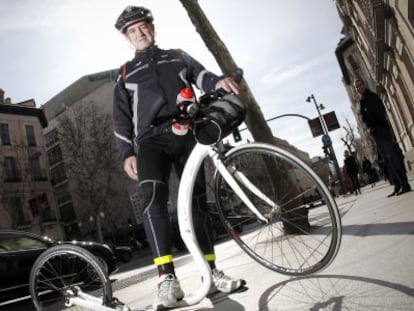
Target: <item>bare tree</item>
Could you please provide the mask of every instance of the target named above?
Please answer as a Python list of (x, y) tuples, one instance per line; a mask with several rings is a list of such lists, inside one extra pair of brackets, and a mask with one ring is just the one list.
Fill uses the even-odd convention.
[(352, 153), (352, 149), (356, 150), (355, 142), (355, 138), (354, 129), (351, 125), (348, 119), (346, 119), (347, 126), (343, 126), (344, 131), (345, 129), (346, 134), (345, 138), (341, 138), (344, 144), (347, 148), (350, 153)]
[(116, 161), (114, 143), (112, 131), (112, 120), (110, 114), (101, 112), (98, 106), (93, 102), (85, 102), (70, 108), (67, 112), (58, 118), (58, 132), (64, 156), (64, 161), (68, 176), (76, 196), (76, 208), (78, 220), (85, 224), (93, 223), (96, 229), (99, 241), (103, 241), (102, 230), (102, 216), (110, 214), (109, 200), (116, 194), (114, 189), (116, 189), (113, 184), (113, 175), (117, 172), (118, 162)]

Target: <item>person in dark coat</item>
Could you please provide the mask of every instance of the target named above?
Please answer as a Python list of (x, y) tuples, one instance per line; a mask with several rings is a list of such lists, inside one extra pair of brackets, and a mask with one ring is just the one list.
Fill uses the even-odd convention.
[(370, 161), (367, 157), (364, 156), (363, 158), (362, 165), (362, 169), (363, 173), (367, 176), (369, 184), (371, 184), (371, 188), (375, 186), (376, 178), (375, 170), (372, 166), (372, 165)]
[(396, 195), (400, 195), (405, 193), (411, 191), (411, 187), (408, 181), (404, 164), (402, 152), (395, 141), (392, 129), (388, 121), (385, 108), (379, 96), (367, 88), (363, 80), (357, 79), (355, 82), (355, 86), (358, 92), (361, 96), (360, 101), (360, 111), (363, 121), (369, 130), (375, 142), (377, 150), (384, 162), (385, 167), (391, 181), (394, 186), (394, 191), (387, 196), (389, 197)]
[(348, 150), (347, 149), (344, 153), (344, 158), (345, 156), (344, 162), (345, 170), (350, 179), (352, 183), (353, 189), (354, 194), (356, 195), (361, 194), (360, 185), (358, 177), (359, 169), (358, 165), (354, 157), (350, 154)]

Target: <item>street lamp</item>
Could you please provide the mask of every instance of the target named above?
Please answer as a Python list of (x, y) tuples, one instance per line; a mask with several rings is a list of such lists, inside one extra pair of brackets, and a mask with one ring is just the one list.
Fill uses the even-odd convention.
[(322, 110), (326, 108), (322, 104), (318, 104), (313, 94), (311, 94), (311, 95), (307, 97), (306, 102), (313, 102), (317, 111), (320, 123), (323, 133), (322, 137), (323, 149), (328, 156), (328, 159), (332, 160), (334, 164), (335, 170), (339, 180), (340, 186), (342, 193), (344, 190), (344, 188), (341, 174), (340, 170), (335, 153), (334, 149), (333, 148), (331, 139), (329, 135), (329, 131), (326, 123), (324, 118), (321, 113), (321, 109)]
[(320, 122), (324, 135), (328, 135), (328, 129), (325, 120), (322, 115), (320, 111), (325, 109), (325, 108), (323, 104), (318, 104), (313, 94), (311, 94), (311, 95), (307, 97), (306, 102), (313, 102), (318, 113), (318, 115)]

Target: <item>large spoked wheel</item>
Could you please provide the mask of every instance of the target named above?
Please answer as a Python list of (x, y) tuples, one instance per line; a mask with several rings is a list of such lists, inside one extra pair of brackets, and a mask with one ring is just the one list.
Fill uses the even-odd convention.
[(331, 263), (338, 251), (342, 235), (340, 216), (335, 202), (327, 188), (321, 180), (305, 163), (289, 153), (279, 148), (266, 144), (252, 143), (231, 149), (225, 156), (224, 163), (250, 200), (259, 212), (265, 217), (267, 221), (260, 220), (241, 200), (237, 194), (229, 187), (221, 175), (217, 174), (215, 178), (215, 193), (220, 217), (228, 232), (240, 247), (255, 260), (270, 269), (286, 275), (306, 275), (319, 271)]
[(50, 311), (65, 310), (85, 310), (78, 306), (69, 307), (65, 304), (69, 298), (75, 295), (78, 289), (85, 293), (98, 298), (102, 301), (102, 305), (105, 305), (112, 300), (112, 290), (109, 278), (105, 273), (102, 266), (90, 252), (82, 248), (71, 245), (58, 245), (47, 250), (40, 255), (34, 264), (31, 271), (29, 285), (33, 302), (37, 310), (46, 310)]

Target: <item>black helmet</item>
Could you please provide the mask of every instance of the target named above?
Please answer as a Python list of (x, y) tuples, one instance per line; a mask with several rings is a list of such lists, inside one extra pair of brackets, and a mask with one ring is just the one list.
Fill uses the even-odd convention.
[(140, 21), (146, 21), (151, 23), (153, 21), (153, 17), (151, 11), (143, 7), (129, 6), (121, 13), (121, 14), (118, 18), (115, 24), (115, 28), (121, 32), (124, 33), (126, 32), (126, 28), (131, 25)]

